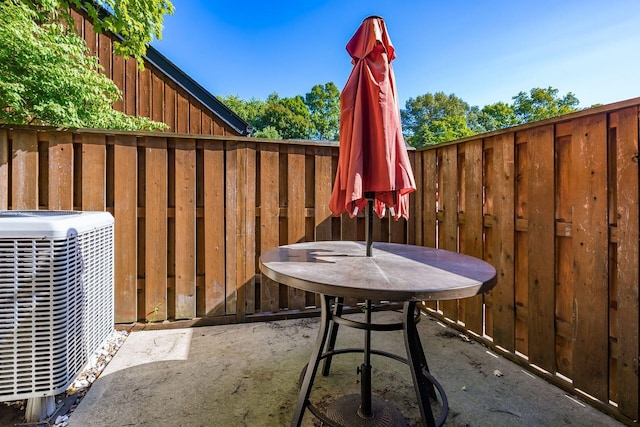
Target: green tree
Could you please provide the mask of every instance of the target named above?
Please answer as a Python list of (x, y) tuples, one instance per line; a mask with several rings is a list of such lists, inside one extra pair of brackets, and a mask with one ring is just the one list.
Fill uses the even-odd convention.
[(513, 97), (514, 101), (513, 109), (517, 118), (522, 124), (545, 119), (573, 112), (578, 110), (579, 101), (571, 91), (562, 97), (558, 97), (558, 90), (548, 86), (546, 89), (536, 88), (531, 89), (529, 93), (521, 92)]
[(265, 101), (260, 100), (253, 98), (247, 102), (241, 99), (236, 95), (230, 95), (228, 96), (217, 96), (218, 99), (235, 113), (248, 123), (254, 130), (253, 136), (256, 136), (260, 130), (261, 122), (265, 107)]
[(283, 139), (282, 135), (272, 126), (268, 126), (264, 128), (256, 131), (252, 134), (252, 136), (257, 138), (272, 139)]
[(487, 132), (517, 125), (521, 123), (516, 114), (512, 106), (502, 102), (487, 105), (480, 110), (478, 121), (484, 132)]
[(84, 8), (92, 19), (94, 28), (98, 32), (109, 31), (119, 35), (123, 38), (122, 42), (115, 41), (114, 46), (116, 54), (125, 57), (131, 56), (137, 59), (140, 65), (143, 66), (143, 57), (148, 46), (154, 38), (161, 39), (164, 20), (164, 15), (171, 14), (175, 11), (170, 0), (23, 0), (23, 2), (39, 13), (39, 20), (60, 23), (64, 23), (73, 28), (73, 21), (67, 12), (71, 6), (79, 9)]
[(6, 0), (0, 3), (0, 122), (23, 124), (51, 125), (69, 127), (86, 127), (133, 130), (138, 129), (154, 130), (168, 128), (164, 124), (151, 121), (147, 118), (134, 118), (112, 109), (113, 103), (121, 98), (121, 93), (115, 84), (101, 73), (97, 58), (89, 56), (85, 42), (72, 29), (55, 19), (47, 19), (51, 14), (44, 13), (19, 0)]
[(478, 115), (477, 107), (472, 108), (465, 102), (453, 94), (447, 95), (442, 92), (438, 92), (434, 94), (429, 93), (410, 99), (406, 102), (406, 109), (401, 111), (401, 116), (404, 134), (409, 144), (416, 147), (435, 144), (471, 135), (477, 132), (479, 126), (476, 119)]
[(314, 85), (310, 92), (305, 95), (305, 103), (309, 111), (311, 121), (315, 129), (314, 135), (312, 135), (312, 139), (335, 141), (339, 139), (340, 101), (340, 91), (333, 82), (329, 82), (324, 85)]
[(270, 127), (277, 131), (284, 139), (310, 139), (314, 132), (313, 124), (311, 120), (309, 111), (301, 95), (290, 98), (280, 98), (275, 92), (267, 98), (262, 116), (258, 122), (258, 130), (264, 129)]

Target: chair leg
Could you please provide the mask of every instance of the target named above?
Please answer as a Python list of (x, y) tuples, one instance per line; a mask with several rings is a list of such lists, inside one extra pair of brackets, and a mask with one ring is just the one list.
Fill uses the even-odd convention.
[(321, 295), (321, 319), (319, 332), (311, 355), (309, 363), (306, 368), (304, 379), (301, 386), (293, 418), (291, 423), (291, 427), (298, 427), (301, 425), (305, 410), (307, 406), (311, 390), (327, 338), (331, 315), (330, 310), (330, 296), (325, 295)]

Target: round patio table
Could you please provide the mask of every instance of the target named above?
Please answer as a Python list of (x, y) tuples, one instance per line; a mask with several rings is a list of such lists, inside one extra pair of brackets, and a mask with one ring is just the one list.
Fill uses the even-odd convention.
[[(423, 424), (430, 427), (443, 424), (449, 409), (444, 391), (429, 370), (417, 329), (416, 303), (424, 301), (467, 298), (490, 290), (496, 284), (496, 269), (488, 263), (473, 257), (449, 251), (412, 245), (374, 242), (370, 256), (365, 255), (365, 243), (349, 241), (325, 241), (301, 243), (282, 246), (269, 250), (260, 256), (260, 270), (270, 279), (298, 289), (321, 294), (321, 319), (319, 333), (308, 364), (301, 375), (300, 390), (291, 426), (300, 426), (306, 409), (328, 426), (359, 426), (406, 425), (406, 420), (393, 404), (371, 395), (371, 377), (370, 354), (376, 354), (393, 358), (409, 365)], [(365, 362), (358, 368), (361, 375), (361, 394), (344, 396), (336, 399), (323, 414), (308, 400), (320, 362), (324, 359), (323, 375), (328, 375), (332, 356), (349, 352), (363, 352)], [(407, 358), (370, 348), (370, 331), (384, 331), (403, 330)], [(371, 319), (372, 301), (403, 302), (402, 322), (386, 324), (373, 323)], [(364, 348), (355, 349), (334, 349), (339, 324), (365, 330)], [(365, 322), (356, 321), (342, 316), (342, 303), (345, 297), (365, 300)], [(442, 400), (442, 408), (439, 419), (435, 421), (429, 398), (436, 398), (436, 388)]]

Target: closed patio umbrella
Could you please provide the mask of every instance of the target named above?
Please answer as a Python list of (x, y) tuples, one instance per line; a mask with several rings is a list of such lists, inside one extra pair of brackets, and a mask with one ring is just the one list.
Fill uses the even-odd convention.
[[(394, 73), (391, 63), (395, 58), (395, 50), (388, 35), (385, 21), (376, 15), (365, 19), (347, 44), (346, 49), (352, 59), (353, 68), (340, 97), (340, 142), (338, 168), (329, 206), (335, 216), (347, 211), (352, 218), (366, 206), (366, 256), (371, 257), (372, 216), (374, 211), (382, 219), (387, 206), (394, 219), (409, 217), (409, 194), (416, 189), (414, 178), (402, 132)], [(371, 385), (371, 301), (367, 300), (364, 307), (366, 323), (365, 331), (364, 362), (359, 368), (361, 383), (361, 392), (358, 400), (350, 396), (334, 401), (327, 410), (342, 421), (341, 425), (377, 426), (382, 425), (406, 425), (404, 418), (396, 408), (380, 399), (372, 400)], [(338, 324), (332, 323), (327, 351), (333, 351)], [(341, 313), (341, 301), (336, 299), (335, 315)], [(331, 361), (330, 357), (326, 360), (323, 372), (327, 375)]]
[(385, 207), (389, 207), (391, 216), (397, 219), (401, 217), (408, 218), (409, 193), (416, 189), (415, 183), (402, 132), (394, 73), (391, 63), (396, 56), (383, 19), (374, 15), (365, 19), (346, 46), (354, 66), (340, 97), (341, 110), (340, 119), (340, 146), (338, 168), (329, 207), (335, 216), (347, 211), (352, 218), (368, 204), (367, 199), (373, 200), (373, 209), (380, 218), (385, 215)]

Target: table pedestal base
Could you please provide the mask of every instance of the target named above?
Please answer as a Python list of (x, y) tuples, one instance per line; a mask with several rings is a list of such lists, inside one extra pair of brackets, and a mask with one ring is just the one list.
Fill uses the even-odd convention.
[(330, 404), (327, 408), (326, 417), (334, 423), (338, 425), (354, 427), (407, 427), (407, 421), (404, 416), (397, 407), (390, 402), (373, 396), (371, 403), (373, 414), (372, 418), (364, 418), (359, 414), (359, 410), (361, 403), (361, 396), (357, 394), (351, 394), (339, 398)]
[[(371, 322), (370, 313), (370, 301), (367, 301), (367, 322), (361, 322), (341, 317), (341, 308), (342, 298), (335, 298), (335, 309), (333, 314), (330, 309), (332, 297), (328, 295), (321, 295), (321, 321), (317, 339), (308, 364), (302, 370), (299, 383), (300, 391), (291, 426), (297, 427), (301, 425), (305, 410), (309, 411), (326, 425), (332, 427), (407, 426), (407, 421), (395, 406), (371, 395), (371, 384), (369, 358), (372, 353), (394, 359), (409, 366), (423, 426), (428, 427), (440, 427), (444, 422), (448, 413), (448, 403), (442, 386), (431, 376), (416, 327), (419, 316), (415, 318), (416, 301), (408, 301), (404, 303), (402, 322), (387, 324), (376, 324)], [(332, 358), (336, 355), (361, 351), (365, 356), (365, 362), (360, 366), (362, 390), (360, 395), (348, 395), (338, 399), (330, 405), (326, 413), (322, 413), (309, 400), (315, 377), (322, 359), (326, 359), (322, 374), (328, 376)], [(403, 330), (407, 359), (398, 355), (369, 348), (368, 336), (371, 331), (392, 331)], [(365, 330), (365, 348), (334, 349), (339, 325)], [(436, 390), (441, 399), (442, 407), (438, 419), (435, 419), (431, 406), (430, 399), (437, 400)], [(368, 371), (368, 375), (362, 375), (363, 371)]]

